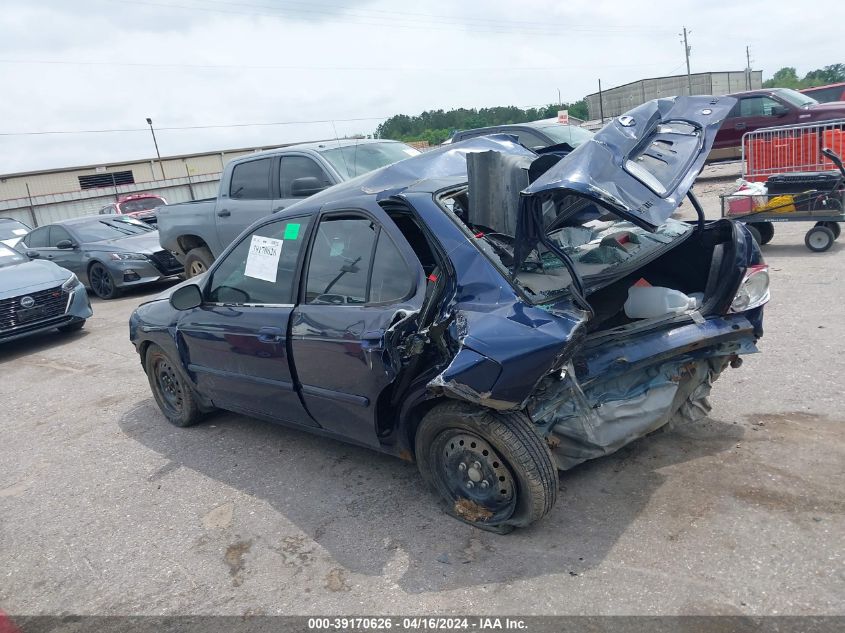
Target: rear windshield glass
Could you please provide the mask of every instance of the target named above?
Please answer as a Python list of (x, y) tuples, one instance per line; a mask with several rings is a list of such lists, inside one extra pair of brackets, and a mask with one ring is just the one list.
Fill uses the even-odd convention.
[(574, 148), (592, 139), (594, 133), (586, 129), (575, 126), (559, 124), (552, 124), (542, 127), (536, 127), (552, 139), (557, 143), (566, 143)]
[(344, 179), (350, 179), (412, 156), (420, 154), (418, 150), (402, 143), (364, 143), (320, 150), (320, 154), (325, 158)]
[(0, 240), (5, 240), (10, 239), (21, 238), (31, 230), (27, 226), (22, 223), (15, 220), (4, 220), (0, 222)]
[(163, 200), (159, 198), (144, 198), (141, 199), (126, 201), (119, 204), (120, 209), (122, 213), (132, 213), (142, 211), (151, 210), (164, 204)]
[(117, 217), (105, 217), (87, 222), (73, 223), (73, 229), (82, 242), (93, 242), (105, 240), (120, 239), (136, 235), (148, 233), (154, 230), (149, 225), (129, 217), (115, 216)]

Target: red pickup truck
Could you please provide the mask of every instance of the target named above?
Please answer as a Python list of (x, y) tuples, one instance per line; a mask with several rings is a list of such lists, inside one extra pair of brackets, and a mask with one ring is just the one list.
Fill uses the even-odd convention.
[(845, 119), (845, 102), (820, 103), (808, 95), (790, 89), (773, 88), (730, 94), (739, 100), (727, 117), (716, 137), (709, 159), (714, 160), (740, 158), (742, 137), (747, 132), (761, 128), (792, 125), (838, 119)]

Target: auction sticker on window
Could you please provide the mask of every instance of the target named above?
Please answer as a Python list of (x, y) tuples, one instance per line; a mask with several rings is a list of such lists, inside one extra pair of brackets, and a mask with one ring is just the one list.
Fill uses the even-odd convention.
[(251, 241), (244, 272), (245, 276), (272, 282), (276, 281), (279, 260), (282, 252), (283, 240), (253, 235)]

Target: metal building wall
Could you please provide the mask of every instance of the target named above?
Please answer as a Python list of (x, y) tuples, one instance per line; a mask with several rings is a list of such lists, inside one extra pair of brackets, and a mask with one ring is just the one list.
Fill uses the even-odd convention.
[[(634, 107), (653, 99), (673, 96), (690, 94), (687, 75), (671, 76), (645, 79), (609, 89), (602, 92), (603, 113), (605, 118), (618, 116)], [(719, 95), (746, 90), (747, 83), (745, 70), (726, 72), (700, 73), (690, 75), (693, 95), (713, 94)], [(602, 109), (599, 104), (599, 93), (594, 93), (585, 97), (590, 119), (600, 119)], [(751, 71), (751, 89), (762, 88), (762, 71)]]

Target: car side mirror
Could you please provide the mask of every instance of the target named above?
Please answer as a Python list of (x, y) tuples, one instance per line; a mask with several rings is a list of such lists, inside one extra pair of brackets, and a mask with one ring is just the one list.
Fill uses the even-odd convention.
[(292, 197), (308, 197), (326, 189), (328, 187), (320, 181), (317, 177), (309, 176), (311, 177), (303, 177), (293, 180), (291, 187), (291, 193)]
[(72, 241), (68, 239), (63, 239), (65, 240), (61, 240), (56, 244), (56, 248), (61, 249), (70, 249), (74, 248), (74, 245)]
[(37, 251), (33, 250), (26, 250), (25, 255), (30, 259), (37, 259), (41, 256), (40, 255)]
[(771, 116), (781, 117), (786, 115), (789, 113), (789, 109), (784, 106), (780, 105), (773, 105), (771, 111)]
[(189, 284), (178, 288), (170, 295), (170, 304), (174, 309), (182, 311), (193, 309), (202, 305), (202, 293), (198, 285), (194, 284)]

